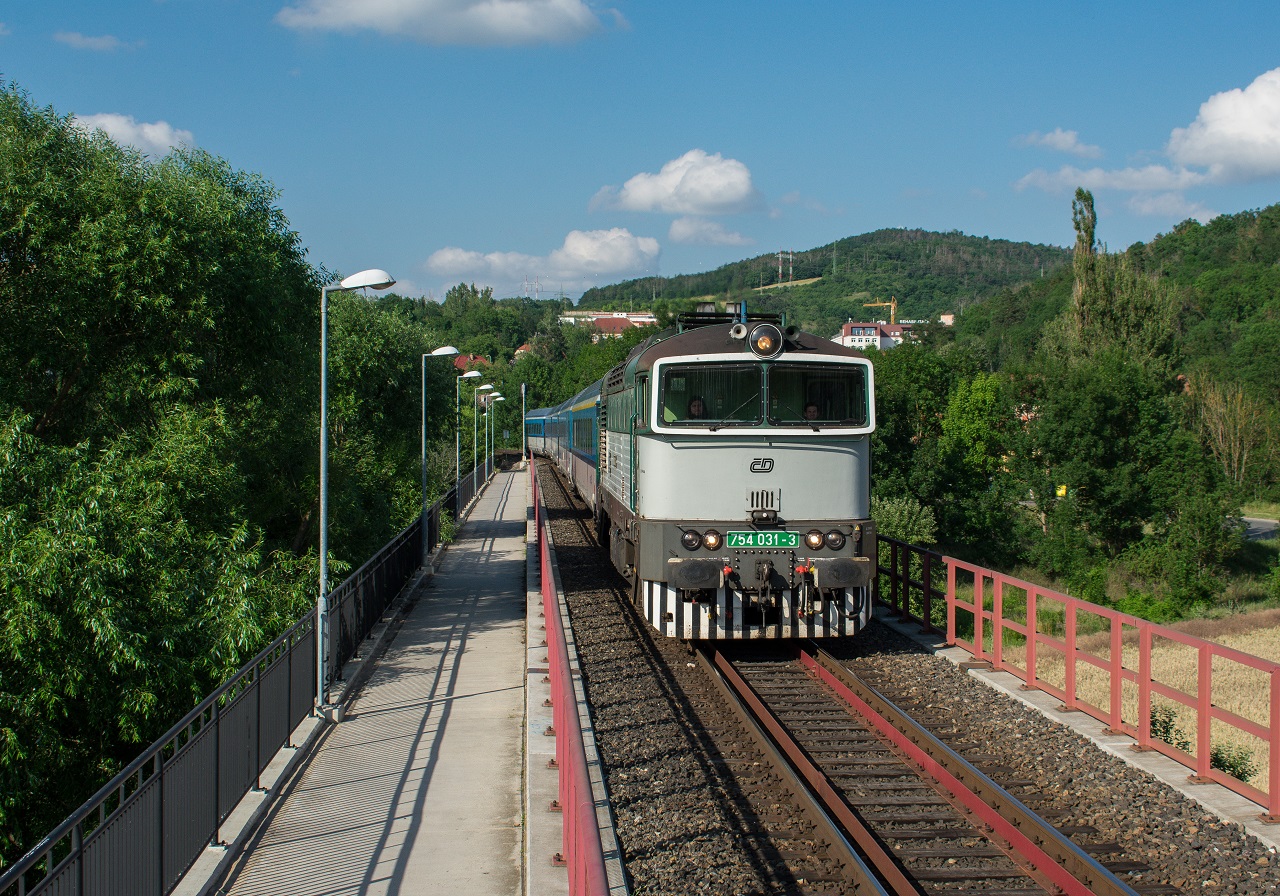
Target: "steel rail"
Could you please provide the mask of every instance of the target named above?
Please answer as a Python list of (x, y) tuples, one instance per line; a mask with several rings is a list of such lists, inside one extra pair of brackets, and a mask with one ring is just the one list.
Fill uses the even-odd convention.
[(801, 651), (801, 663), (840, 696), (850, 707), (962, 801), (964, 805), (1027, 860), (1029, 864), (1069, 896), (1138, 896), (1137, 892), (1082, 849), (902, 711), (898, 707), (843, 666), (819, 647), (815, 656)]
[(780, 777), (791, 782), (798, 793), (808, 798), (802, 808), (827, 836), (828, 841), (840, 853), (857, 892), (880, 894), (918, 894), (918, 890), (888, 849), (848, 806), (827, 777), (813, 763), (724, 655), (714, 647), (702, 646), (695, 651), (698, 662), (722, 690)]

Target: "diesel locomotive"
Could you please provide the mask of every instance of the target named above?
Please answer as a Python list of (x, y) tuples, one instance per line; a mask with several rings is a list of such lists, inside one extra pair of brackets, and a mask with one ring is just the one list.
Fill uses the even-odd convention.
[(592, 508), (614, 566), (632, 583), (634, 599), (649, 623), (664, 636), (686, 639), (774, 639), (853, 636), (869, 622), (877, 540), (869, 513), (870, 435), (875, 428), (874, 367), (864, 353), (788, 326), (774, 315), (685, 314), (672, 327), (649, 338), (603, 378), (559, 406), (527, 412), (525, 425), (531, 448), (553, 459)]

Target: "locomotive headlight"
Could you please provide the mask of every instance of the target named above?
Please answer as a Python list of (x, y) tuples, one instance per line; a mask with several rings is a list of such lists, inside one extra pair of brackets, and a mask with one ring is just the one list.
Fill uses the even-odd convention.
[(691, 530), (686, 530), (682, 533), (681, 540), (682, 545), (688, 550), (692, 551), (698, 549), (702, 542), (702, 537), (697, 531)]
[(772, 358), (781, 354), (783, 346), (783, 336), (781, 330), (773, 324), (763, 323), (752, 329), (748, 342), (754, 354), (763, 358)]
[(817, 550), (821, 549), (824, 543), (824, 534), (820, 531), (816, 529), (809, 531), (805, 536), (805, 543), (808, 548), (812, 550)]
[(722, 545), (722, 535), (715, 530), (709, 530), (702, 535), (702, 545), (708, 550), (715, 551)]
[(831, 530), (825, 534), (825, 541), (828, 547), (833, 550), (839, 550), (845, 545), (846, 537), (840, 530)]

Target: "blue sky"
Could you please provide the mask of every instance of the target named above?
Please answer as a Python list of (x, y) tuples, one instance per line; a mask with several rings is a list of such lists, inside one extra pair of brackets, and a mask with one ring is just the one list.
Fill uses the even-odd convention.
[(196, 145), (271, 180), (313, 263), (344, 274), (375, 266), (393, 272), (405, 293), (435, 296), (460, 280), (493, 286), (499, 296), (521, 294), (536, 281), (543, 297), (642, 275), (689, 273), (779, 249), (801, 250), (882, 227), (914, 227), (1068, 246), (1073, 241), (1069, 198), (1078, 184), (1095, 191), (1100, 239), (1116, 250), (1168, 230), (1187, 216), (1202, 219), (1280, 202), (1280, 3), (772, 3), (707, 0), (596, 3), (562, 0), (0, 0), (0, 75), (46, 105), (158, 157), (176, 142)]

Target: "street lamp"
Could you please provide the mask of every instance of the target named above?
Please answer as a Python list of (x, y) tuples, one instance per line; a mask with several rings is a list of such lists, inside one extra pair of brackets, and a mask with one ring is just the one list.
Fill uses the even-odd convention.
[(476, 472), (479, 463), (478, 448), (478, 419), (479, 393), (495, 389), (491, 384), (484, 384), (477, 387), (473, 395), (473, 445), (472, 497), (474, 498), (477, 491)]
[(499, 393), (494, 393), (490, 396), (489, 405), (489, 410), (487, 414), (489, 426), (488, 453), (486, 459), (486, 480), (492, 473), (495, 466), (493, 460), (496, 444), (496, 410), (494, 406), (499, 402), (507, 400)]
[(428, 490), (427, 467), (427, 360), (431, 357), (444, 357), (458, 354), (458, 348), (447, 344), (422, 355), (421, 400), (422, 421), (421, 426), (421, 484), (422, 488), (421, 521), (422, 553), (422, 566), (426, 565), (429, 548), (428, 539), (428, 509), (427, 500)]
[(462, 379), (481, 378), (481, 373), (477, 370), (472, 369), (462, 374), (456, 378), (455, 387), (455, 495), (454, 504), (455, 518), (459, 515), (462, 508), (459, 504), (460, 490), (460, 387)]
[(326, 602), (328, 587), (327, 562), (328, 540), (328, 437), (327, 414), (327, 310), (329, 293), (369, 288), (381, 290), (394, 285), (396, 281), (385, 271), (378, 269), (367, 269), (337, 282), (321, 287), (320, 314), (321, 318), (320, 385), (320, 428), (319, 591), (316, 608), (316, 712), (323, 712), (325, 705), (325, 692)]

